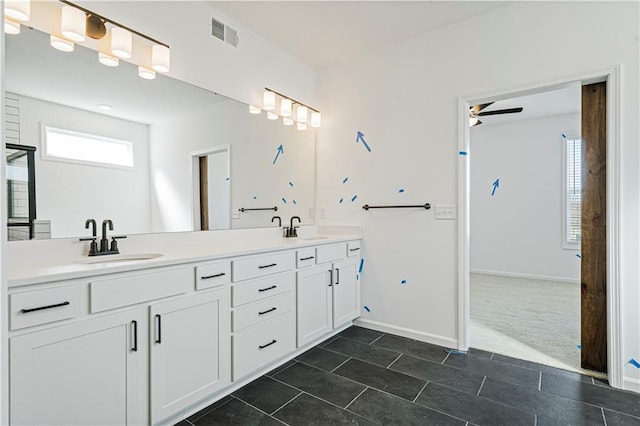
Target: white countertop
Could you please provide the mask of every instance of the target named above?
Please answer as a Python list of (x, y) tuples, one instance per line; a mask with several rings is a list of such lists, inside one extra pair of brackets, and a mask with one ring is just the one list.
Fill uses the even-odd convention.
[[(168, 244), (161, 246), (144, 246), (144, 250), (139, 243), (127, 248), (127, 239), (119, 243), (121, 255), (149, 253), (157, 253), (163, 256), (148, 259), (109, 261), (101, 263), (86, 264), (87, 256), (74, 253), (67, 255), (58, 253), (54, 256), (48, 256), (41, 250), (37, 250), (28, 258), (13, 256), (12, 260), (5, 263), (8, 287), (11, 288), (41, 283), (75, 279), (100, 275), (176, 265), (266, 252), (293, 249), (361, 239), (360, 233), (350, 233), (324, 234), (302, 236), (298, 238), (264, 237), (253, 239), (246, 236), (236, 239), (225, 238), (221, 241), (217, 241), (197, 242), (193, 244)], [(105, 255), (103, 260), (109, 260), (109, 255)]]

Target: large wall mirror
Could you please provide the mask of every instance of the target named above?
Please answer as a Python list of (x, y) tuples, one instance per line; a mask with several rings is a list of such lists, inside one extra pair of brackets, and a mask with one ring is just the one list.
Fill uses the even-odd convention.
[[(245, 104), (160, 74), (153, 81), (140, 78), (134, 65), (121, 61), (118, 67), (106, 67), (98, 62), (97, 52), (78, 45), (73, 52), (65, 53), (51, 48), (47, 34), (23, 27), (21, 34), (6, 36), (5, 83), (7, 142), (36, 147), (35, 161), (37, 220), (49, 223), (51, 238), (86, 236), (85, 219), (112, 219), (116, 233), (129, 234), (274, 226), (270, 218), (276, 214), (286, 219), (293, 215), (301, 216), (303, 225), (314, 221), (315, 132), (311, 129), (300, 131), (277, 120), (267, 120), (264, 113), (253, 116)], [(86, 161), (81, 155), (82, 147), (110, 144), (119, 152), (127, 152), (129, 162), (114, 165), (101, 163), (108, 153)], [(59, 154), (58, 133), (74, 136), (74, 143), (66, 148), (72, 155)]]

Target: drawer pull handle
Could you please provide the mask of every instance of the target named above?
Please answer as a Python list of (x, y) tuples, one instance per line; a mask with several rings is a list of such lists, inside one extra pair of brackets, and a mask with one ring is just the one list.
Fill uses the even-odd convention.
[(261, 269), (270, 268), (278, 265), (276, 264), (278, 263), (271, 263), (273, 264), (265, 265), (259, 265), (258, 268)]
[(131, 350), (134, 352), (137, 352), (138, 348), (138, 343), (137, 326), (137, 322), (136, 320), (132, 320), (131, 322), (133, 326), (133, 346)]
[(257, 290), (260, 292), (262, 292), (270, 290), (277, 288), (276, 284), (266, 288), (260, 289)]
[(21, 309), (20, 312), (24, 314), (24, 313), (28, 313), (42, 310), (60, 307), (70, 305), (70, 301), (65, 301), (60, 303), (44, 306), (33, 308)]
[(351, 252), (359, 251), (360, 249), (358, 246), (357, 248), (352, 248), (348, 250)]
[(328, 271), (330, 275), (329, 286), (332, 286), (333, 284), (333, 270), (328, 270)]
[(274, 307), (272, 307), (272, 308), (265, 311), (260, 312), (257, 314), (262, 315), (275, 311), (278, 308)]
[(154, 343), (161, 344), (161, 316), (160, 314), (156, 314), (155, 317), (157, 321), (157, 338)]
[(314, 259), (314, 256), (308, 256), (310, 257), (306, 257), (299, 259), (302, 261)]
[(276, 343), (277, 343), (277, 340), (273, 339), (275, 340), (272, 340), (271, 342), (264, 345), (259, 345), (259, 349), (263, 349)]
[(226, 273), (222, 272), (217, 274), (206, 276), (201, 276), (202, 281), (203, 280), (220, 277), (226, 275)]
[(339, 285), (340, 275), (340, 269), (338, 268), (336, 268), (336, 280), (335, 284), (338, 285)]

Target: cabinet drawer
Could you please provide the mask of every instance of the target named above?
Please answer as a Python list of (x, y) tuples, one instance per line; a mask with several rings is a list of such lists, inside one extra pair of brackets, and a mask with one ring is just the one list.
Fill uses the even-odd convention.
[(219, 261), (205, 264), (196, 265), (195, 269), (195, 286), (197, 290), (211, 288), (224, 285), (230, 283), (230, 277), (231, 273), (230, 268), (230, 262), (227, 260), (223, 261)]
[(350, 257), (360, 256), (360, 241), (352, 241), (347, 243), (347, 256)]
[(233, 357), (233, 380), (237, 380), (251, 372), (282, 357), (295, 349), (295, 319), (292, 311), (260, 325), (237, 334), (232, 337)]
[(315, 248), (307, 248), (309, 249), (298, 250), (296, 253), (296, 268), (302, 268), (315, 265)]
[(332, 244), (320, 246), (316, 248), (316, 263), (319, 264), (324, 263), (331, 262), (335, 260), (343, 259), (347, 256), (346, 243), (340, 243), (338, 244)]
[(294, 271), (254, 280), (239, 284), (232, 285), (232, 306), (235, 307), (286, 292), (291, 291), (294, 287)]
[(192, 269), (187, 267), (155, 271), (144, 271), (94, 280), (90, 284), (90, 312), (94, 313), (153, 300), (185, 293), (192, 288), (193, 282)]
[(232, 313), (232, 331), (235, 332), (256, 324), (260, 322), (268, 320), (284, 313), (292, 311), (294, 306), (294, 296), (293, 292), (288, 292), (283, 294), (235, 309)]
[(78, 315), (79, 309), (79, 292), (77, 284), (73, 284), (51, 288), (10, 294), (10, 330), (15, 330), (61, 320), (72, 318)]
[(293, 269), (293, 251), (282, 252), (242, 258), (232, 261), (232, 277), (234, 282), (250, 279), (286, 271)]

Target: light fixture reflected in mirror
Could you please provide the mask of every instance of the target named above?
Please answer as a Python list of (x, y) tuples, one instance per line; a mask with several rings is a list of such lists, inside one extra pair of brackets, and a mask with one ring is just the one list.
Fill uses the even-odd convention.
[(297, 122), (297, 129), (300, 130), (305, 130), (307, 129), (307, 125), (305, 123)]
[(263, 111), (261, 109), (252, 105), (249, 105), (249, 112), (252, 114), (259, 114)]
[(307, 121), (308, 109), (306, 106), (302, 105), (297, 105), (296, 112), (296, 118), (298, 123), (306, 123)]
[[(317, 110), (267, 87), (263, 93), (263, 109), (266, 111), (275, 111), (277, 101), (280, 105), (280, 113), (279, 115), (274, 112), (267, 112), (267, 118), (274, 120), (282, 116), (283, 118), (283, 124), (287, 126), (291, 125), (297, 121), (299, 131), (307, 129), (307, 121), (312, 127), (317, 128), (321, 126), (321, 113)], [(255, 107), (250, 106), (250, 112), (255, 113), (259, 113), (251, 110)], [(294, 118), (293, 110), (294, 104), (296, 109)], [(309, 110), (311, 110), (311, 117), (309, 121)]]
[(270, 91), (265, 91), (263, 94), (263, 109), (266, 111), (271, 111), (275, 109), (275, 93)]
[(141, 78), (149, 80), (155, 79), (156, 75), (155, 71), (152, 70), (142, 66), (138, 66), (138, 74)]
[(60, 37), (51, 34), (50, 38), (50, 42), (51, 46), (58, 50), (65, 52), (72, 52), (74, 49), (74, 43), (70, 41)]
[(64, 37), (75, 42), (84, 42), (86, 38), (85, 36), (86, 32), (86, 16), (84, 12), (72, 6), (63, 6), (61, 14), (61, 32)]
[(321, 113), (316, 111), (313, 111), (311, 114), (311, 118), (310, 123), (311, 127), (315, 128), (319, 128), (321, 125)]
[(288, 117), (291, 116), (292, 112), (292, 106), (293, 104), (291, 100), (287, 98), (283, 98), (281, 101), (280, 105), (281, 105), (280, 111), (280, 115), (284, 117)]
[(5, 16), (19, 21), (28, 21), (30, 18), (30, 0), (4, 0), (4, 12)]
[(98, 59), (100, 63), (106, 66), (113, 67), (117, 67), (119, 64), (119, 59), (116, 57), (99, 51), (98, 55)]
[(283, 123), (286, 127), (287, 126), (293, 125), (294, 121), (293, 119), (287, 117), (283, 117)]
[(9, 19), (5, 18), (4, 23), (4, 30), (5, 34), (14, 35), (16, 35), (20, 33), (21, 25), (17, 22), (13, 21)]
[(267, 112), (267, 118), (270, 120), (276, 120), (280, 117), (278, 115), (272, 112)]

